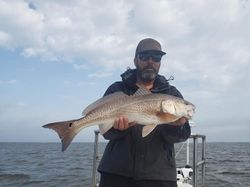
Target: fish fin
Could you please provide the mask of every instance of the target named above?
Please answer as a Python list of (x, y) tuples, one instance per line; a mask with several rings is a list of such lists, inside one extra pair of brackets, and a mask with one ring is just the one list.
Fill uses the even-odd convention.
[(43, 126), (45, 128), (47, 128), (55, 130), (58, 134), (61, 140), (62, 144), (62, 151), (65, 151), (72, 141), (75, 136), (78, 132), (79, 131), (74, 130), (73, 124), (75, 120), (69, 120), (71, 121), (66, 121), (50, 123)]
[(100, 132), (102, 135), (106, 133), (108, 130), (112, 128), (113, 124), (109, 123), (110, 124), (100, 124), (99, 127)]
[(142, 137), (146, 137), (148, 135), (154, 130), (157, 125), (153, 124), (149, 124), (151, 125), (145, 125), (142, 130)]
[(153, 93), (149, 90), (145, 88), (141, 87), (139, 87), (135, 93), (134, 92), (133, 96), (137, 96), (151, 94)]
[(124, 93), (120, 91), (119, 91), (103, 97), (99, 99), (93, 103), (89, 105), (83, 110), (82, 115), (84, 116), (86, 115), (95, 109), (100, 107), (101, 106), (102, 106), (112, 101), (113, 102), (115, 102), (115, 100), (120, 100), (126, 97), (130, 97)]
[(166, 123), (174, 122), (175, 121), (182, 117), (183, 116), (178, 116), (168, 113), (162, 112), (160, 112), (156, 114), (157, 116), (158, 117), (162, 120), (160, 121), (164, 121)]

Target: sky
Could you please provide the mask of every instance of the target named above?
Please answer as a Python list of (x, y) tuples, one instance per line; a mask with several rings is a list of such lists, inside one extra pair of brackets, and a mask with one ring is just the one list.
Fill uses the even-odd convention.
[[(170, 84), (176, 86), (187, 100), (196, 105), (196, 111), (193, 122), (192, 132), (206, 135), (207, 141), (240, 142), (250, 142), (250, 125), (250, 88), (250, 2), (246, 0), (211, 0), (207, 1), (191, 0), (150, 0), (146, 1), (138, 0), (108, 0), (104, 1), (94, 0), (42, 0), (0, 0), (0, 142), (61, 142), (54, 131), (42, 128), (45, 123), (80, 118), (83, 109), (89, 104), (102, 97), (107, 87), (116, 81), (120, 80), (120, 75), (129, 67), (134, 68), (133, 59), (136, 46), (140, 40), (148, 37), (158, 40), (167, 54), (162, 59), (160, 73), (167, 78), (174, 77)], [(83, 130), (75, 137), (74, 142), (94, 141), (94, 131), (98, 126), (94, 126)]]

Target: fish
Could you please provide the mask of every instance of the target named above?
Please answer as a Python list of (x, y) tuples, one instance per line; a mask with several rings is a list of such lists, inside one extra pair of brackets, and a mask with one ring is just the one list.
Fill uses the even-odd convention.
[(133, 122), (140, 125), (143, 125), (142, 132), (142, 137), (145, 137), (152, 132), (157, 125), (162, 124), (169, 124), (176, 121), (182, 117), (184, 117), (189, 120), (192, 119), (195, 112), (195, 105), (188, 101), (181, 98), (170, 95), (158, 93), (152, 93), (148, 90), (142, 89), (144, 88), (139, 88), (135, 94), (129, 96), (122, 92), (116, 92), (109, 95), (103, 97), (94, 102), (85, 108), (82, 113), (83, 117), (66, 121), (64, 121), (49, 123), (42, 127), (52, 129), (57, 132), (62, 143), (62, 151), (65, 151), (72, 141), (75, 136), (83, 129), (87, 127), (95, 125), (99, 125), (100, 132), (102, 135), (112, 128), (114, 123), (115, 119), (122, 116), (128, 118), (129, 122)]

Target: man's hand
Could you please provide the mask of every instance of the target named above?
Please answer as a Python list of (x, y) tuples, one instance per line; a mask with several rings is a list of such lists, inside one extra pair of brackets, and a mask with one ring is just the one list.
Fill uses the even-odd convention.
[(184, 125), (188, 120), (184, 117), (181, 117), (181, 118), (174, 122), (170, 123), (169, 124), (169, 125), (180, 126)]
[(119, 117), (117, 118), (116, 118), (114, 123), (113, 128), (119, 130), (125, 130), (132, 126), (133, 126), (137, 123), (133, 122), (129, 123), (128, 118), (124, 117)]

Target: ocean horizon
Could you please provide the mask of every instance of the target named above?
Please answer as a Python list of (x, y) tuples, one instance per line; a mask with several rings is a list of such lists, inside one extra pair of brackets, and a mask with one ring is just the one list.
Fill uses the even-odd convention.
[[(61, 142), (0, 142), (0, 187), (11, 186), (68, 186), (82, 186), (87, 187), (91, 186), (94, 143), (92, 142), (73, 142), (66, 151), (61, 152)], [(250, 183), (250, 142), (206, 142), (206, 186), (209, 187), (247, 187)], [(180, 167), (186, 165), (186, 150), (184, 145), (184, 149), (180, 153), (176, 159), (177, 166)], [(106, 145), (106, 142), (99, 142), (99, 152), (102, 153)], [(182, 147), (181, 143), (175, 145), (177, 151)], [(192, 150), (192, 141), (190, 141), (190, 155)], [(190, 165), (192, 165), (192, 154), (190, 156)], [(200, 151), (197, 155), (200, 156)], [(199, 143), (198, 148), (201, 147)], [(97, 172), (97, 179), (99, 175)]]

